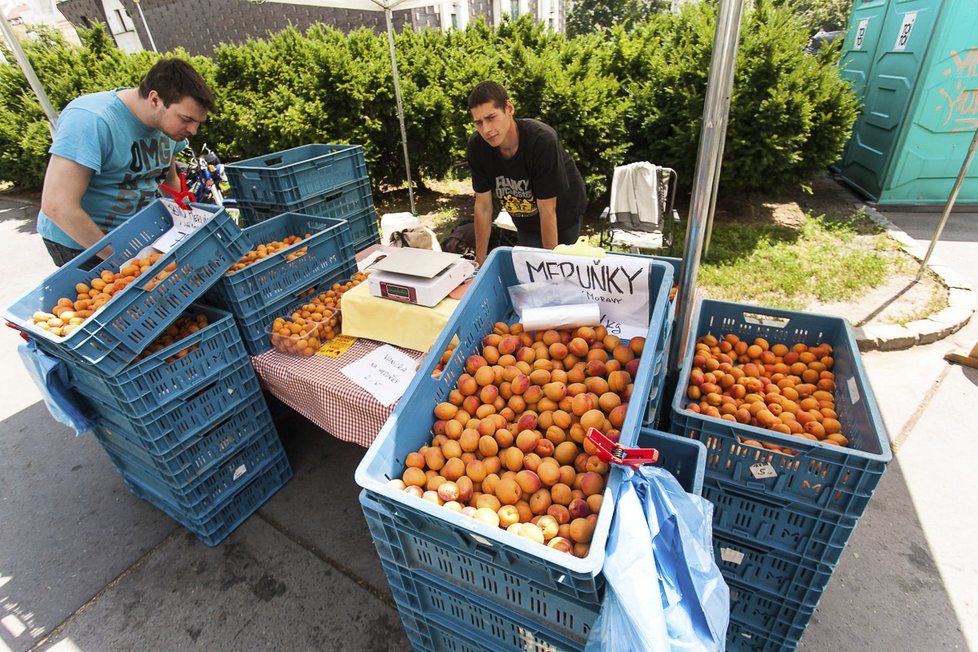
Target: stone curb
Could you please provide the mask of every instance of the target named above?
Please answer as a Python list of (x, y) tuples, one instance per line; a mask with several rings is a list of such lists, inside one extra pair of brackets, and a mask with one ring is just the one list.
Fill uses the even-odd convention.
[[(964, 327), (972, 317), (978, 303), (974, 289), (952, 269), (933, 256), (929, 262), (929, 268), (949, 290), (948, 307), (924, 319), (912, 321), (905, 325), (891, 324), (853, 327), (860, 351), (876, 350), (885, 351), (905, 350), (917, 345), (929, 344), (943, 339)], [(872, 207), (859, 204), (856, 208), (863, 210), (869, 218), (886, 230), (887, 234), (899, 243), (909, 255), (921, 262), (926, 255), (927, 245), (922, 245)]]

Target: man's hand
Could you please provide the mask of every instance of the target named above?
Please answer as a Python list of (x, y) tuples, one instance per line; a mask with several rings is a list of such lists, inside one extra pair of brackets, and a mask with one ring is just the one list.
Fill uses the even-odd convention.
[(557, 220), (556, 213), (556, 197), (545, 199), (537, 199), (537, 206), (539, 213), (542, 247), (548, 250), (552, 250), (557, 246), (558, 242)]
[(81, 207), (81, 199), (86, 191), (94, 170), (57, 155), (52, 155), (45, 175), (41, 203), (41, 211), (71, 238), (83, 248), (87, 248), (102, 238), (104, 234)]
[(487, 257), (489, 239), (492, 223), (492, 200), (490, 192), (475, 193), (474, 220), (476, 247), (476, 261), (477, 267), (480, 267)]

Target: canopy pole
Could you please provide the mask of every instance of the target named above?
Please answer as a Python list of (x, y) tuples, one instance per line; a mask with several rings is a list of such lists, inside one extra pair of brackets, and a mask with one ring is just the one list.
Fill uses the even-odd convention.
[(140, 0), (132, 0), (135, 4), (142, 21), (145, 30), (149, 39), (151, 47), (154, 52), (158, 52), (158, 50), (140, 4)]
[(684, 245), (683, 272), (676, 296), (677, 315), (669, 352), (669, 361), (674, 369), (680, 366), (691, 326), (696, 279), (704, 237), (704, 226), (708, 223), (715, 205), (714, 197), (720, 168), (736, 59), (744, 0), (720, 0), (706, 94), (701, 132), (691, 198), (690, 212)]
[(408, 188), (411, 214), (417, 215), (414, 196), (405, 125), (398, 73), (392, 19), (392, 12), (390, 6), (384, 6), (391, 62), (393, 74), (394, 88), (401, 135)]
[(927, 252), (914, 279), (915, 284), (920, 280), (945, 226), (967, 173), (978, 145), (978, 127), (976, 129), (969, 148), (949, 197), (938, 225), (933, 235)]
[(46, 115), (50, 132), (53, 137), (58, 116), (44, 90), (20, 43), (6, 19), (0, 15), (0, 26), (5, 37), (9, 44), (20, 67), (37, 98), (42, 109)]

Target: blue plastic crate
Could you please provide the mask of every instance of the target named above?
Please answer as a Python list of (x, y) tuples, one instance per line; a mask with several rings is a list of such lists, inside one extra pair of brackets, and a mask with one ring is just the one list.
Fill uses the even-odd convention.
[[(856, 518), (863, 513), (892, 455), (887, 435), (850, 326), (845, 319), (805, 313), (771, 309), (703, 299), (698, 306), (672, 405), (672, 432), (704, 441), (708, 449), (707, 475), (728, 479), (757, 493), (780, 499), (804, 502)], [(850, 446), (843, 448), (779, 433), (766, 429), (706, 416), (686, 409), (686, 395), (694, 352), (692, 342), (709, 332), (718, 337), (731, 333), (747, 341), (761, 336), (771, 343), (815, 345), (823, 341), (833, 346), (835, 384), (835, 408)], [(796, 450), (795, 456), (740, 444), (741, 437)], [(754, 477), (760, 465), (771, 465), (775, 475)]]
[(655, 465), (666, 469), (675, 476), (684, 490), (695, 495), (701, 495), (705, 470), (706, 452), (705, 446), (700, 442), (649, 428), (642, 428), (637, 443), (638, 448), (656, 448), (659, 453), (659, 460)]
[(269, 461), (256, 472), (251, 481), (242, 485), (234, 492), (224, 496), (222, 501), (205, 514), (199, 516), (185, 512), (168, 502), (149, 488), (132, 481), (125, 482), (131, 493), (153, 505), (194, 533), (203, 544), (215, 547), (273, 496), (294, 475), (285, 454)]
[(89, 406), (99, 426), (115, 435), (124, 437), (153, 454), (165, 456), (181, 444), (199, 435), (230, 414), (244, 402), (257, 400), (255, 395), (260, 392), (260, 386), (250, 360), (246, 359), (217, 374), (211, 382), (185, 396), (170, 402), (144, 417), (136, 417), (89, 400)]
[(239, 443), (239, 447), (220, 463), (207, 467), (196, 475), (183, 473), (173, 476), (145, 466), (138, 459), (111, 447), (103, 447), (113, 465), (126, 480), (137, 482), (141, 487), (150, 489), (157, 495), (186, 513), (195, 514), (206, 513), (226, 495), (230, 494), (259, 474), (269, 461), (284, 455), (284, 450), (274, 427), (268, 427), (250, 439)]
[[(457, 537), (445, 538), (441, 529), (424, 528), (424, 521), (402, 510), (393, 513), (364, 491), (360, 495), (361, 506), (380, 558), (385, 565), (396, 566), (408, 574), (447, 585), (463, 586), (467, 595), (484, 604), (494, 604), (496, 612), (542, 625), (564, 638), (582, 646), (600, 609), (600, 598), (596, 595), (581, 600), (574, 592), (559, 584), (543, 585), (523, 577), (521, 570), (527, 562), (516, 559), (494, 559), (460, 547)], [(511, 535), (514, 545), (532, 546)]]
[[(449, 631), (462, 631), (487, 649), (517, 652), (528, 650), (562, 652), (583, 651), (591, 623), (597, 616), (597, 612), (584, 618), (562, 613), (566, 620), (559, 623), (556, 610), (550, 611), (553, 615), (541, 621), (523, 618), (505, 605), (487, 601), (461, 585), (444, 584), (422, 572), (413, 572), (387, 562), (382, 562), (395, 602), (413, 612), (421, 614), (428, 623), (435, 622), (447, 627)], [(564, 638), (568, 625), (585, 630), (584, 637)], [(540, 604), (540, 612), (547, 612), (547, 604)], [(581, 620), (589, 620), (585, 626)]]
[(291, 206), (278, 206), (270, 207), (264, 211), (258, 211), (256, 207), (244, 205), (241, 209), (245, 225), (259, 225), (282, 214), (291, 212), (300, 214), (327, 217), (344, 220), (348, 223), (351, 239), (354, 245), (366, 242), (370, 244), (379, 243), (380, 237), (377, 221), (377, 214), (372, 204), (366, 206), (348, 209), (330, 198), (306, 202)]
[(494, 649), (485, 642), (474, 641), (468, 630), (454, 631), (451, 626), (443, 625), (437, 620), (429, 617), (404, 605), (398, 605), (398, 611), (406, 634), (412, 647), (415, 652), (428, 652), (434, 650), (452, 652), (484, 652)]
[(256, 356), (272, 348), (268, 330), (275, 317), (289, 315), (298, 307), (306, 303), (313, 297), (327, 290), (335, 283), (343, 283), (351, 279), (357, 270), (355, 261), (350, 257), (338, 267), (328, 270), (325, 274), (307, 279), (305, 286), (292, 294), (283, 296), (275, 300), (265, 307), (248, 314), (237, 315), (238, 328), (247, 353), (252, 356)]
[(727, 578), (731, 602), (730, 620), (748, 625), (757, 631), (764, 632), (770, 639), (784, 643), (790, 649), (794, 649), (804, 633), (817, 606), (817, 601), (811, 604), (799, 603), (769, 594)]
[[(348, 223), (344, 220), (293, 213), (284, 213), (267, 221), (245, 229), (244, 233), (253, 248), (260, 244), (282, 240), (291, 235), (303, 236), (309, 234), (306, 239), (237, 271), (227, 273), (208, 293), (207, 300), (238, 315), (248, 314), (266, 307), (277, 298), (303, 289), (308, 283), (308, 279), (318, 277), (349, 262), (354, 254)], [(305, 254), (291, 260), (286, 259), (305, 248)]]
[[(135, 359), (142, 350), (203, 293), (249, 249), (246, 239), (223, 208), (198, 203), (193, 206), (213, 216), (160, 258), (145, 274), (147, 279), (152, 279), (172, 262), (176, 269), (151, 290), (143, 289), (147, 283), (132, 282), (69, 335), (60, 338), (34, 326), (30, 319), (36, 311), (50, 311), (60, 297), (76, 297), (75, 285), (81, 282), (87, 283), (104, 270), (118, 270), (173, 226), (173, 219), (162, 202), (156, 200), (53, 274), (4, 312), (4, 318), (35, 338), (42, 350), (65, 360), (94, 365), (104, 375), (115, 375)], [(81, 267), (106, 246), (111, 246), (115, 253), (90, 271)]]
[(264, 402), (257, 395), (247, 400), (230, 415), (217, 422), (206, 432), (189, 439), (164, 455), (158, 455), (150, 452), (140, 445), (136, 436), (100, 426), (94, 428), (93, 433), (104, 448), (136, 460), (144, 466), (172, 479), (174, 483), (185, 484), (220, 462), (262, 432), (274, 428), (271, 415)]
[(767, 632), (760, 631), (748, 624), (731, 619), (728, 623), (726, 642), (726, 649), (731, 652), (791, 652), (797, 648), (797, 642), (790, 643), (781, 637), (774, 636)]
[[(245, 359), (246, 354), (232, 316), (222, 311), (194, 303), (183, 316), (205, 315), (208, 319), (208, 326), (152, 355), (131, 364), (114, 376), (105, 376), (91, 365), (67, 362), (69, 378), (73, 386), (90, 399), (132, 416), (142, 417), (168, 402), (212, 380), (217, 373)], [(195, 344), (198, 348), (172, 361), (167, 360)]]
[(368, 176), (362, 146), (343, 144), (310, 144), (224, 165), (234, 196), (239, 200), (283, 204), (295, 202), (325, 193), (337, 187)]
[[(464, 368), (464, 361), (499, 321), (516, 322), (508, 287), (518, 283), (512, 262), (512, 248), (496, 248), (490, 255), (432, 347), (433, 351), (443, 351), (456, 336), (459, 342), (439, 378), (431, 377), (440, 356), (428, 356), (356, 470), (356, 482), (392, 511), (413, 512), (426, 528), (443, 531), (443, 536), (458, 540), (459, 545), (485, 551), (481, 556), (502, 564), (517, 560), (527, 578), (549, 586), (569, 586), (582, 599), (597, 596), (600, 584), (599, 573), (603, 564), (605, 542), (609, 531), (610, 517), (606, 512), (598, 517), (588, 556), (580, 559), (545, 547), (531, 553), (514, 543), (505, 532), (392, 488), (387, 483), (390, 478), (401, 477), (406, 456), (429, 442), (434, 421), (432, 409), (438, 402), (445, 401)], [(650, 260), (649, 328), (644, 349), (633, 385), (632, 398), (621, 431), (621, 445), (632, 446), (637, 440), (654, 371), (658, 367), (655, 362), (664, 353), (653, 344), (660, 342), (659, 332), (668, 309), (668, 296), (672, 275), (671, 266)], [(611, 469), (605, 496), (610, 496), (621, 479), (619, 469)]]
[(832, 575), (833, 566), (813, 563), (800, 556), (788, 554), (769, 547), (750, 542), (715, 529), (713, 539), (714, 553), (717, 564), (726, 579), (735, 580), (746, 586), (757, 588), (773, 595), (806, 604), (817, 603)]
[(368, 178), (363, 177), (318, 195), (291, 202), (267, 202), (244, 200), (236, 200), (242, 223), (247, 226), (255, 225), (283, 213), (291, 212), (340, 219), (359, 214), (368, 209), (374, 209), (372, 189)]
[(716, 532), (735, 536), (758, 545), (802, 557), (812, 563), (835, 567), (856, 525), (857, 519), (810, 507), (804, 504), (772, 500), (762, 494), (753, 494), (736, 485), (715, 480), (707, 475), (702, 495), (714, 505), (713, 521)]

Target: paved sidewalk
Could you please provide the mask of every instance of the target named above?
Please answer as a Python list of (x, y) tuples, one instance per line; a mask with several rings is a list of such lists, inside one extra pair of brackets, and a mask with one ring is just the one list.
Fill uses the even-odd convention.
[[(359, 507), (353, 472), (364, 450), (331, 437), (299, 417), (278, 421), (278, 426), (296, 477), (221, 545), (210, 549), (152, 507), (129, 494), (92, 437), (76, 438), (49, 416), (16, 357), (17, 334), (0, 328), (0, 594), (0, 650), (189, 650), (193, 649), (402, 650), (409, 648)], [(978, 645), (978, 565), (965, 547), (978, 539), (978, 511), (974, 507), (974, 466), (978, 460), (978, 438), (972, 437), (971, 408), (978, 403), (978, 371), (945, 364), (941, 355), (952, 346), (968, 349), (978, 340), (978, 323), (971, 323), (945, 341), (898, 352), (870, 352), (863, 355), (891, 437), (900, 449), (854, 534), (801, 645), (803, 650), (965, 650)], [(0, 304), (5, 307), (54, 270), (32, 225), (36, 207), (0, 195)], [(938, 250), (939, 258), (978, 288), (978, 215), (954, 215)], [(883, 213), (913, 238), (927, 242), (937, 215)]]

